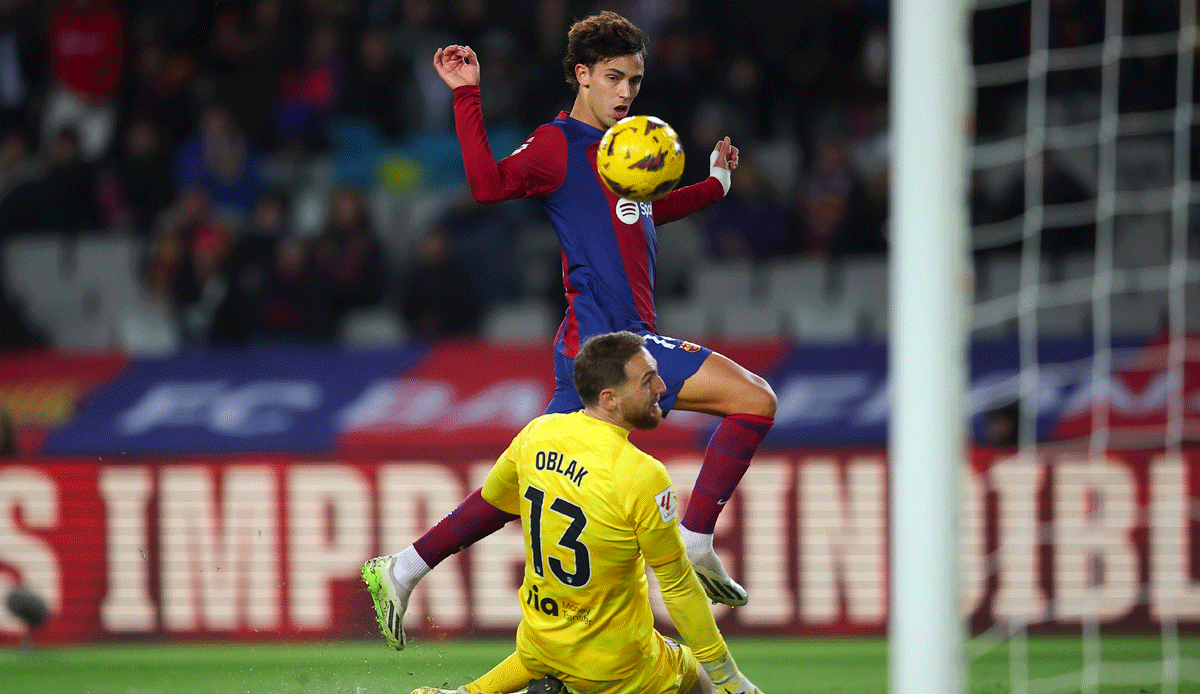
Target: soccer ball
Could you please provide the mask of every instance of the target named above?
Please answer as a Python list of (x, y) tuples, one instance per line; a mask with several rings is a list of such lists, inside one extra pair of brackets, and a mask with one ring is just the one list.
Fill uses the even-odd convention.
[(683, 148), (675, 131), (665, 121), (652, 116), (638, 115), (624, 118), (609, 128), (600, 141), (596, 159), (597, 171), (602, 182), (615, 195), (638, 202), (648, 202), (660, 198), (674, 188), (682, 175), (685, 159)]

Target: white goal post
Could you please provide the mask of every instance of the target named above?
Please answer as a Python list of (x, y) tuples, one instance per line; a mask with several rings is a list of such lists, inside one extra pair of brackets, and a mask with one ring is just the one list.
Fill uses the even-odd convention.
[(892, 303), (889, 362), (892, 405), (889, 438), (891, 512), (889, 652), (889, 690), (895, 694), (950, 694), (964, 691), (963, 623), (958, 611), (958, 488), (966, 449), (965, 410), (967, 311), (972, 284), (967, 258), (967, 130), (969, 126), (967, 27), (967, 7), (963, 0), (899, 0), (893, 4), (891, 105), (892, 203), (890, 268)]

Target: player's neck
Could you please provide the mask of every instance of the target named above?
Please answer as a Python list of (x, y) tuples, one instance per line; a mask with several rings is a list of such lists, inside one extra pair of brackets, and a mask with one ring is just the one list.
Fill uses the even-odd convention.
[(585, 91), (581, 87), (578, 92), (572, 109), (569, 115), (572, 119), (576, 120), (601, 130), (606, 130), (587, 103)]
[(583, 413), (587, 416), (622, 428), (628, 431), (632, 429), (613, 412), (607, 411), (597, 407), (585, 407)]

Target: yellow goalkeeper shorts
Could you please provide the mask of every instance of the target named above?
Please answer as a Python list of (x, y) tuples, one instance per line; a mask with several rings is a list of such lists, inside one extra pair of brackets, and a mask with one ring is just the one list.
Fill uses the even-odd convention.
[[(630, 677), (621, 680), (605, 681), (586, 680), (563, 673), (556, 675), (571, 691), (580, 694), (688, 694), (699, 678), (699, 664), (690, 648), (660, 635), (657, 631), (653, 631), (653, 641), (642, 668)], [(537, 666), (528, 669), (537, 671)]]

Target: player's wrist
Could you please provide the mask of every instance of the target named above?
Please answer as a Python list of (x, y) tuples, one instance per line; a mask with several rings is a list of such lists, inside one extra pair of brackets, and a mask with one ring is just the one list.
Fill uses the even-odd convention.
[(731, 169), (715, 164), (720, 154), (714, 149), (710, 156), (710, 176), (716, 178), (723, 188), (723, 194), (728, 194), (731, 184)]

